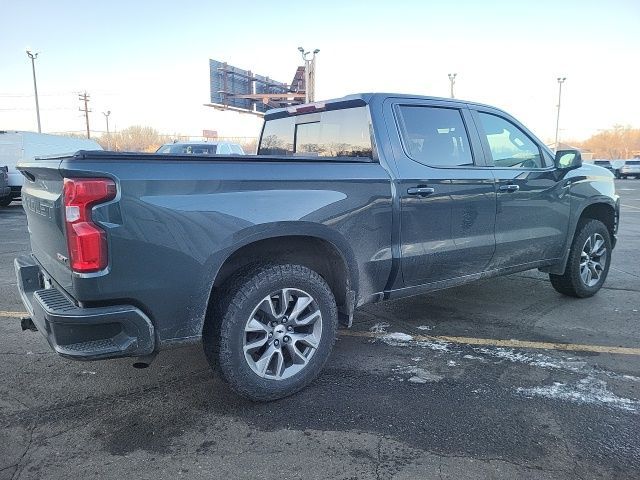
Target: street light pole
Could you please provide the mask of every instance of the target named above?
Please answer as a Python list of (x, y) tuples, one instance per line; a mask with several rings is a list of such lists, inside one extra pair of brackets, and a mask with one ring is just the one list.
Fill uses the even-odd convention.
[(454, 86), (457, 73), (449, 73), (448, 76), (450, 83), (450, 96), (451, 98), (455, 98), (454, 95)]
[[(315, 73), (316, 55), (321, 51), (318, 49), (313, 50), (313, 52), (307, 51), (302, 47), (297, 48), (301, 53), (303, 59), (305, 63), (305, 104), (315, 100)], [(309, 58), (310, 53), (312, 56)]]
[(27, 55), (31, 59), (32, 67), (33, 78), (35, 98), (36, 109), (38, 129), (38, 132), (41, 133), (41, 124), (39, 108), (39, 101), (38, 97), (36, 77), (35, 66), (35, 60), (38, 56), (38, 53), (33, 54), (30, 50), (26, 50)]
[(557, 117), (555, 137), (555, 147), (556, 151), (558, 150), (559, 130), (559, 126), (560, 112), (561, 102), (562, 84), (566, 81), (566, 77), (557, 77), (557, 81), (559, 85), (559, 89), (557, 109)]
[(109, 111), (105, 112), (102, 112), (105, 117), (106, 122), (107, 138), (107, 149), (109, 150), (111, 149), (110, 140), (109, 121), (109, 117), (111, 113), (110, 109)]

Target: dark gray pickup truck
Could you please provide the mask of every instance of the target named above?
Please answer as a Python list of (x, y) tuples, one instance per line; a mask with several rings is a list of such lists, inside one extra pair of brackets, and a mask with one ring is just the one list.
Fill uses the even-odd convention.
[(549, 273), (552, 286), (562, 294), (584, 298), (597, 292), (607, 277), (618, 226), (619, 202), (610, 171), (582, 163), (578, 151), (553, 152), (507, 113), (489, 106), (453, 100), (393, 94), (364, 94), (267, 112), (257, 156), (189, 156), (80, 151), (73, 156), (39, 159), (18, 165), (26, 178), (22, 194), (34, 254), (15, 259), (19, 290), (31, 317), (22, 319), (23, 328), (40, 330), (55, 351), (68, 358), (93, 359), (132, 356), (144, 364), (161, 349), (202, 341), (208, 360), (238, 393), (256, 400), (269, 400), (292, 394), (317, 376), (331, 352), (339, 321), (349, 327), (354, 309), (365, 304), (450, 287), (483, 278), (537, 268)]

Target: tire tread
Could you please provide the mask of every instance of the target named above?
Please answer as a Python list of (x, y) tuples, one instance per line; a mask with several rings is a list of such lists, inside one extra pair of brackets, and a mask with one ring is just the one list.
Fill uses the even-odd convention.
[[(203, 333), (203, 342), (206, 355), (212, 368), (220, 372), (225, 381), (239, 394), (255, 401), (270, 401), (293, 394), (308, 385), (317, 375), (324, 365), (335, 342), (335, 334), (337, 327), (337, 308), (332, 291), (324, 279), (316, 272), (304, 266), (295, 264), (253, 264), (237, 272), (220, 288), (213, 313), (207, 320), (208, 326)], [(242, 374), (234, 364), (234, 355), (232, 342), (235, 323), (241, 320), (240, 313), (248, 300), (266, 285), (273, 284), (286, 278), (304, 278), (332, 300), (328, 306), (330, 313), (326, 319), (323, 315), (323, 321), (331, 337), (324, 341), (329, 341), (327, 357), (309, 367), (314, 371), (307, 371), (305, 376), (297, 380), (292, 388), (286, 390), (261, 388), (246, 381)], [(321, 352), (316, 352), (315, 357)]]

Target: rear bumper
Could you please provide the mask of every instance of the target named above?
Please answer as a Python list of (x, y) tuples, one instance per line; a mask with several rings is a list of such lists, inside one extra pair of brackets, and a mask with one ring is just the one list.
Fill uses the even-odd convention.
[(18, 288), (23, 302), (37, 328), (45, 337), (53, 349), (59, 354), (65, 357), (82, 360), (88, 360), (132, 356), (143, 356), (153, 353), (155, 346), (155, 337), (153, 325), (147, 316), (137, 308), (130, 305), (84, 308), (78, 306), (54, 286), (44, 289), (44, 272), (31, 256), (22, 256), (15, 259), (14, 263), (16, 271)]

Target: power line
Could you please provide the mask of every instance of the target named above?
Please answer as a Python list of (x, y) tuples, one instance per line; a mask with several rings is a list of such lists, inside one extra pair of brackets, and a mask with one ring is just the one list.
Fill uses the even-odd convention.
[[(50, 107), (48, 108), (40, 108), (40, 111), (67, 111), (74, 110), (73, 108), (67, 107)], [(14, 108), (0, 108), (0, 111), (30, 111), (34, 110), (32, 108), (22, 107), (16, 107)]]

